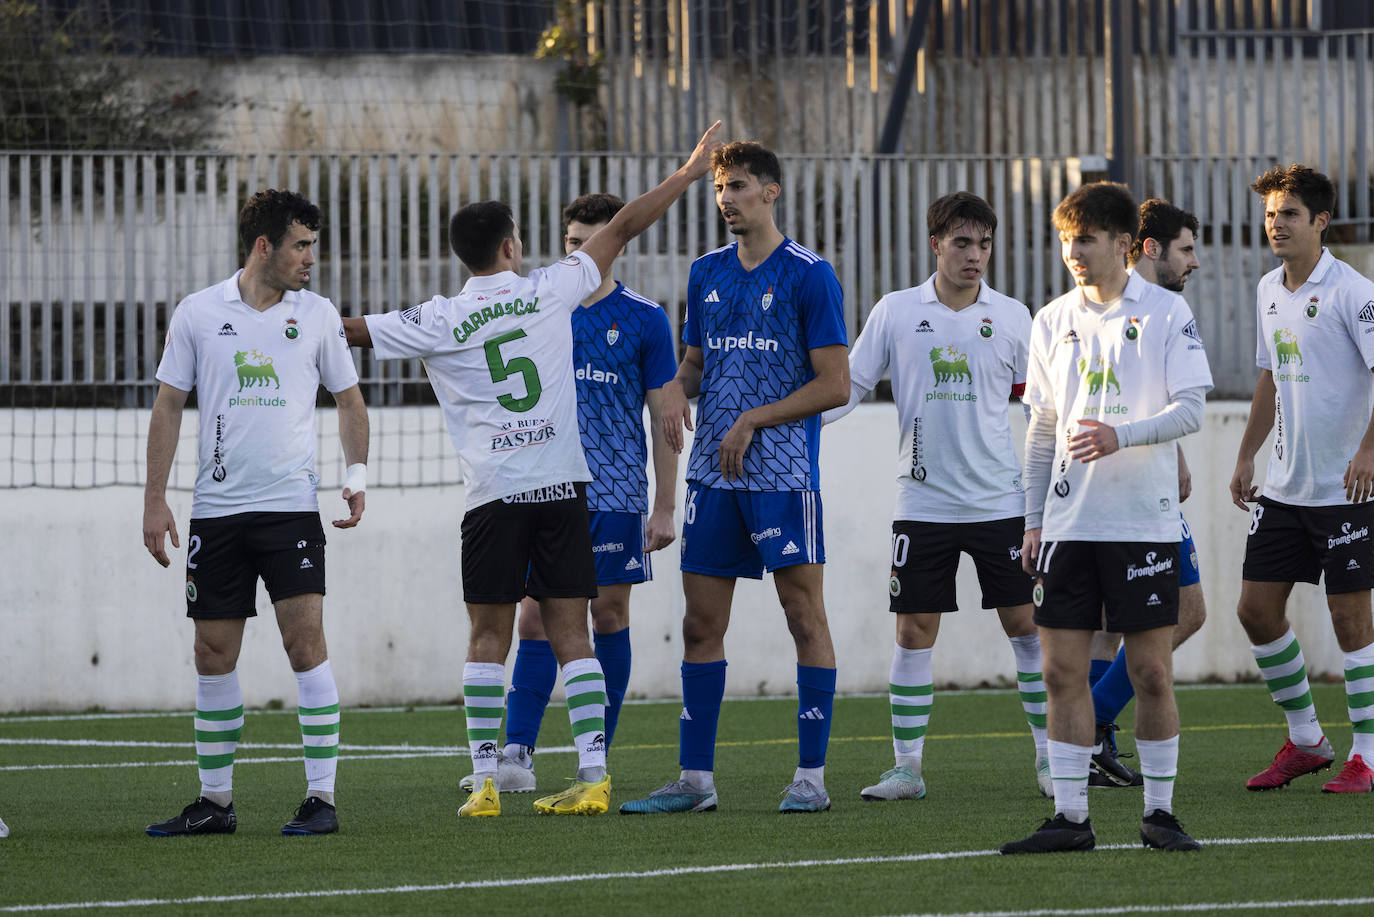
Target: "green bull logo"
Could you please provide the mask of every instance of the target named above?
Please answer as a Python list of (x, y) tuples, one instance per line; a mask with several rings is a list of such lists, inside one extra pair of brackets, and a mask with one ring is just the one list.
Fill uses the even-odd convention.
[(1273, 338), (1278, 358), (1278, 364), (1283, 365), (1295, 361), (1301, 365), (1303, 360), (1298, 344), (1296, 335), (1290, 329), (1279, 329), (1274, 332)]
[(971, 383), (972, 379), (967, 360), (967, 355), (961, 352), (955, 347), (951, 345), (944, 348), (932, 348), (929, 355), (936, 378), (936, 386), (943, 382), (965, 381)]
[(1088, 361), (1084, 358), (1080, 358), (1076, 364), (1079, 372), (1088, 386), (1088, 394), (1092, 395), (1100, 392), (1107, 388), (1115, 387), (1117, 396), (1121, 394), (1121, 388), (1110, 363), (1104, 363), (1100, 356), (1095, 356), (1093, 363), (1093, 370), (1088, 370)]
[(254, 350), (251, 355), (256, 362), (249, 363), (250, 354), (241, 351), (235, 353), (234, 360), (239, 381), (239, 391), (256, 386), (266, 386), (269, 380), (275, 384), (276, 388), (280, 390), (280, 382), (272, 365), (272, 357), (263, 355), (260, 351)]

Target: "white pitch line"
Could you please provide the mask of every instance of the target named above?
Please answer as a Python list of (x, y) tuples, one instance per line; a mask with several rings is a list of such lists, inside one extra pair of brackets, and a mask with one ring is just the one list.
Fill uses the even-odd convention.
[[(189, 748), (192, 743), (185, 741), (102, 740), (80, 739), (21, 738), (14, 739), (0, 738), (0, 745), (33, 746), (134, 748)], [(365, 750), (388, 751), (433, 751), (456, 752), (460, 750), (459, 746), (390, 745), (361, 745), (348, 743), (339, 745), (355, 751)], [(261, 749), (288, 750), (301, 748), (301, 743), (262, 743), (238, 742), (237, 749)]]
[[(465, 757), (468, 753), (467, 749), (456, 747), (432, 746), (340, 746), (347, 750), (340, 752), (339, 759), (356, 761), (409, 759), (439, 757)], [(193, 758), (156, 761), (104, 762), (10, 765), (0, 766), (0, 772), (13, 772), (62, 770), (136, 768), (175, 766), (194, 766), (197, 761)], [(300, 763), (300, 753), (293, 756), (235, 758), (235, 765), (267, 763)], [(577, 750), (571, 746), (540, 748), (541, 753), (572, 753)], [(300, 745), (255, 745), (250, 747), (300, 750)], [(168, 747), (188, 747), (190, 743), (168, 743)], [(376, 750), (380, 753), (367, 753)]]
[[(218, 904), (236, 902), (418, 893), (566, 884), (582, 882), (640, 880), (778, 869), (818, 868), (956, 860), (998, 855), (996, 850), (969, 850), (900, 855), (713, 865), (605, 873), (570, 874), (389, 887), (305, 890), (178, 898), (151, 898), (0, 906), (0, 913), (14, 913), (90, 909), (112, 909), (166, 905)], [(1374, 834), (1345, 834), (1323, 836), (1202, 839), (1205, 845), (1242, 845), (1335, 842), (1354, 840), (1374, 840)], [(976, 917), (1032, 917), (1043, 914), (1063, 914), (1067, 915), (1136, 912), (1101, 908), (1091, 910), (987, 912)], [(1321, 903), (1295, 900), (1287, 902), (1228, 904), (1197, 904), (1174, 906), (1171, 910), (1276, 906), (1295, 907)], [(1137, 844), (1101, 845), (1098, 850), (1142, 850)], [(1332, 899), (1336, 902), (1359, 902), (1367, 899)], [(1165, 913), (1171, 908), (1156, 905)]]
[(1250, 909), (1262, 910), (1300, 908), (1316, 911), (1324, 908), (1365, 906), (1374, 903), (1374, 897), (1327, 899), (1295, 899), (1275, 901), (1215, 902), (1200, 902), (1169, 905), (1119, 905), (1089, 908), (1045, 908), (1022, 910), (977, 911), (973, 912), (908, 914), (901, 917), (1090, 917), (1096, 915), (1158, 914), (1227, 911)]

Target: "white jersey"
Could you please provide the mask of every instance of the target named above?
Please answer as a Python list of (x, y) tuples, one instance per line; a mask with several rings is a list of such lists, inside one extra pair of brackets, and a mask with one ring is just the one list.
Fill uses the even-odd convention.
[(495, 500), (558, 483), (591, 480), (580, 441), (574, 373), (571, 310), (601, 285), (601, 274), (592, 258), (579, 251), (551, 266), (522, 277), (510, 271), (470, 278), (457, 297), (439, 297), (411, 308), (365, 317), (379, 359), (422, 357), (459, 456), (469, 510)]
[(1080, 288), (1053, 300), (1034, 317), (1025, 400), (1032, 408), (1057, 414), (1056, 440), (1048, 494), (1044, 495), (1042, 540), (1164, 542), (1179, 541), (1178, 479), (1176, 445), (1173, 441), (1129, 447), (1086, 464), (1068, 458), (1067, 439), (1080, 430), (1080, 418), (1112, 424), (1155, 416), (1187, 388), (1212, 388), (1212, 377), (1192, 313), (1182, 297), (1131, 273), (1121, 299), (1105, 309), (1087, 301)]
[(1265, 496), (1283, 503), (1307, 506), (1327, 506), (1347, 503), (1343, 476), (1361, 441), (1374, 406), (1374, 283), (1325, 250), (1307, 281), (1291, 294), (1284, 286), (1282, 266), (1262, 277), (1257, 289), (1257, 365), (1272, 372), (1277, 392), (1274, 445), (1263, 490)]
[(899, 441), (896, 462), (898, 489), (894, 519), (901, 521), (952, 522), (982, 522), (1022, 516), (1024, 509), (1021, 472), (1008, 422), (1008, 401), (1014, 388), (1025, 382), (1031, 316), (1025, 305), (982, 284), (976, 303), (955, 312), (938, 300), (933, 276), (922, 285), (887, 294), (874, 306), (849, 357), (852, 386), (869, 391), (889, 372), (898, 413)]
[(199, 411), (199, 463), (191, 517), (210, 518), (245, 512), (317, 512), (316, 435), (315, 411), (318, 388), (322, 383), (332, 394), (355, 386), (359, 381), (338, 312), (329, 300), (307, 291), (285, 292), (280, 303), (260, 312), (243, 301), (239, 286), (240, 271), (224, 282), (192, 294), (179, 303), (171, 317), (156, 379), (185, 392), (196, 388)]

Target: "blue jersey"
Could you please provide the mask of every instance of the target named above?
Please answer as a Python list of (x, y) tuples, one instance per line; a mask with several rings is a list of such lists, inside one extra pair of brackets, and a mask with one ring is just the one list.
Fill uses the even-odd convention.
[(591, 305), (572, 309), (572, 320), (579, 428), (591, 478), (587, 491), (588, 509), (596, 511), (644, 513), (648, 511), (646, 466), (647, 454), (643, 414), (646, 390), (659, 388), (675, 376), (676, 366), (670, 322), (663, 308), (617, 283), (614, 291)]
[(736, 242), (696, 259), (689, 274), (684, 342), (703, 351), (703, 371), (693, 444), (686, 479), (717, 488), (758, 491), (818, 491), (819, 415), (757, 431), (744, 457), (744, 477), (727, 482), (719, 471), (719, 443), (743, 411), (782, 399), (815, 377), (809, 350), (847, 343), (841, 288), (830, 263), (787, 238), (759, 267), (747, 272), (739, 262)]

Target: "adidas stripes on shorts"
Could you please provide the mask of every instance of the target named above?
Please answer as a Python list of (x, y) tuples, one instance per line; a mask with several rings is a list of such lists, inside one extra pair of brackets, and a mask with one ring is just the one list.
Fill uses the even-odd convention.
[(596, 569), (597, 586), (644, 583), (652, 579), (650, 556), (645, 549), (647, 517), (640, 513), (591, 510), (589, 514), (593, 553)]
[(682, 571), (729, 578), (761, 578), (764, 572), (802, 563), (824, 563), (821, 499), (817, 491), (764, 492), (707, 487), (695, 482), (688, 482), (681, 550)]

